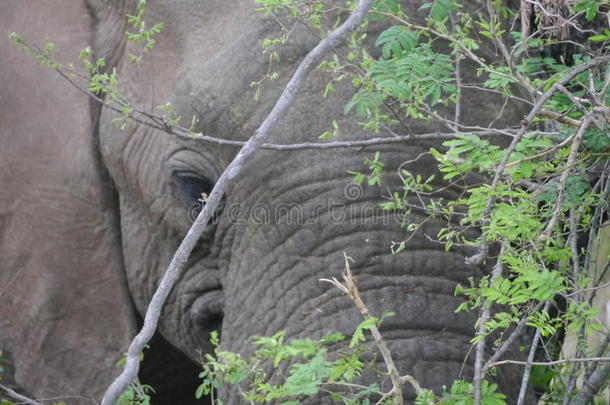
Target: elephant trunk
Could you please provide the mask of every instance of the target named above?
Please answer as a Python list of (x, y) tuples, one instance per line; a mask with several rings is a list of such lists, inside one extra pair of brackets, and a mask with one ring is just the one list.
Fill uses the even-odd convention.
[[(284, 178), (264, 190), (241, 184), (240, 194), (249, 197), (247, 205), (228, 201), (223, 220), (231, 224), (223, 230), (225, 239), (230, 240), (231, 251), (224, 254), (226, 273), (223, 283), (226, 298), (222, 334), (222, 348), (248, 355), (254, 350), (249, 338), (255, 335), (269, 336), (285, 329), (287, 340), (298, 337), (321, 338), (325, 333), (338, 331), (349, 337), (363, 318), (348, 297), (330, 284), (319, 282), (321, 278), (340, 277), (344, 267), (344, 253), (353, 259), (352, 269), (362, 297), (372, 316), (379, 317), (390, 311), (397, 315), (384, 319), (380, 331), (388, 343), (401, 375), (410, 374), (437, 392), (457, 378), (470, 378), (470, 366), (463, 367), (475, 323), (475, 313), (453, 313), (463, 299), (454, 296), (456, 284), (467, 283), (468, 277), (477, 275), (476, 268), (465, 264), (463, 253), (445, 252), (440, 244), (436, 248), (423, 236), (414, 237), (408, 250), (397, 255), (390, 253), (391, 242), (403, 240), (408, 236), (399, 226), (402, 218), (379, 208), (379, 189), (364, 187), (351, 183), (345, 174), (330, 178), (323, 166), (314, 166), (308, 171), (309, 181), (291, 171), (292, 178)], [(441, 224), (428, 221), (421, 234), (436, 235)], [(411, 216), (411, 220), (420, 222), (424, 217)], [(234, 397), (228, 403), (240, 403)], [(286, 184), (294, 185), (286, 191)]]
[[(462, 300), (453, 296), (456, 284), (466, 273), (458, 255), (442, 255), (423, 250), (405, 255), (399, 259), (387, 256), (378, 256), (358, 262), (353, 266), (361, 296), (372, 316), (380, 318), (387, 312), (395, 312), (395, 316), (385, 318), (380, 329), (391, 350), (400, 373), (413, 375), (416, 379), (426, 382), (427, 387), (437, 390), (459, 378), (472, 335), (474, 322), (473, 313), (452, 313)], [(234, 291), (243, 299), (229, 302), (226, 308), (223, 326), (223, 348), (247, 354), (253, 350), (248, 338), (253, 335), (269, 336), (281, 330), (286, 330), (286, 339), (301, 337), (321, 338), (325, 333), (338, 331), (349, 337), (362, 319), (354, 304), (341, 292), (329, 284), (318, 282), (319, 277), (339, 276), (342, 270), (342, 254), (338, 252), (319, 262), (329, 264), (315, 268), (324, 270), (312, 271), (312, 263), (301, 263), (288, 268), (269, 266), (269, 280), (264, 276), (259, 282), (249, 279), (245, 281), (252, 286), (247, 290)]]

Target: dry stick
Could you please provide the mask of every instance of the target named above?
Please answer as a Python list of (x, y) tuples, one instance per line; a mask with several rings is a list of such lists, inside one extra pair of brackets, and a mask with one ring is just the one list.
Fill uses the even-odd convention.
[[(524, 402), (531, 371), (532, 361), (533, 361), (538, 344), (541, 334), (540, 328), (536, 330), (528, 356), (527, 361), (528, 364), (526, 365), (524, 370), (520, 389), (518, 398), (517, 405), (523, 405)], [(550, 301), (547, 301), (542, 311), (547, 312), (550, 307)]]
[(497, 361), (510, 347), (517, 337), (519, 337), (523, 331), (529, 318), (527, 316), (523, 316), (515, 328), (509, 336), (495, 352), (489, 359), (482, 368), (481, 373), (483, 377), (487, 374), (491, 364)]
[[(574, 119), (564, 115), (551, 110), (545, 109), (541, 109), (538, 115), (540, 117), (551, 119), (571, 127), (576, 128), (580, 127), (582, 122), (580, 120)], [(566, 89), (562, 86), (558, 86), (558, 90), (563, 92), (561, 88)]]
[[(386, 365), (390, 379), (392, 383), (392, 389), (387, 393), (383, 395), (379, 403), (389, 396), (391, 396), (393, 405), (403, 405), (402, 391), (401, 387), (404, 382), (410, 383), (418, 394), (422, 391), (418, 382), (412, 376), (405, 376), (401, 377), (392, 358), (391, 353), (378, 329), (373, 323), (370, 330), (373, 337), (374, 341), (382, 356)], [(368, 320), (372, 318), (368, 310), (360, 297), (359, 292), (349, 265), (350, 258), (344, 253), (345, 263), (345, 269), (343, 276), (344, 283), (339, 282), (336, 278), (328, 279), (323, 278), (318, 281), (330, 283), (349, 296), (365, 320)]]
[[(580, 269), (579, 264), (579, 255), (577, 247), (577, 225), (578, 221), (576, 220), (573, 207), (569, 209), (569, 234), (567, 243), (570, 247), (572, 256), (572, 276), (574, 280), (579, 280)], [(580, 374), (580, 364), (578, 364), (571, 370), (564, 394), (563, 403), (567, 405), (571, 398), (572, 391), (577, 382), (577, 379)], [(580, 358), (583, 354), (583, 347), (581, 343), (586, 339), (585, 324), (579, 328), (575, 356)], [(583, 300), (583, 292), (579, 291), (576, 284), (575, 289), (574, 300), (578, 306)], [(572, 170), (569, 168), (564, 169), (567, 171)]]
[(566, 163), (566, 166), (562, 173), (559, 181), (557, 198), (554, 211), (545, 229), (541, 235), (542, 239), (545, 239), (549, 237), (560, 215), (564, 197), (565, 195), (565, 186), (569, 175), (576, 161), (580, 145), (585, 131), (593, 118), (593, 111), (592, 113), (587, 114), (583, 120), (582, 124), (578, 129), (574, 138), (568, 159)]
[(510, 163), (506, 165), (506, 169), (519, 164), (525, 161), (534, 160), (544, 156), (550, 153), (552, 153), (561, 148), (567, 145), (572, 142), (576, 135), (576, 132), (562, 142), (540, 152), (536, 154), (519, 159)]
[(14, 400), (21, 404), (36, 405), (42, 405), (41, 403), (20, 394), (8, 387), (4, 385), (0, 384), (0, 389), (2, 390), (10, 397)]
[[(478, 136), (492, 136), (499, 135), (512, 136), (510, 132), (516, 132), (511, 128), (503, 129), (479, 130), (463, 132), (458, 131), (447, 133), (440, 132), (405, 135), (395, 135), (391, 137), (380, 137), (363, 140), (326, 142), (310, 142), (298, 144), (281, 144), (263, 143), (259, 148), (274, 150), (286, 150), (327, 149), (371, 146), (375, 145), (401, 143), (413, 140), (435, 139), (453, 139), (456, 134), (470, 134)], [(133, 112), (128, 115), (130, 119), (141, 124), (179, 137), (193, 139), (225, 146), (243, 147), (247, 142), (226, 139), (200, 134), (194, 134), (188, 129), (178, 124), (170, 126), (163, 116), (140, 109), (122, 100), (116, 100), (120, 105), (132, 107)], [(105, 103), (103, 98), (77, 83), (69, 74), (75, 74), (82, 78), (86, 78), (76, 71), (62, 65), (54, 68), (56, 72), (73, 86), (93, 100), (101, 104), (103, 108), (107, 108), (122, 115), (122, 109), (111, 104)], [(22, 40), (23, 45), (27, 47), (50, 62), (55, 62), (44, 55), (36, 45), (31, 45)], [(552, 113), (558, 116), (560, 114)]]
[(557, 360), (553, 361), (543, 362), (536, 362), (534, 361), (530, 362), (526, 361), (510, 360), (502, 360), (491, 364), (490, 367), (494, 367), (507, 364), (511, 364), (527, 366), (529, 365), (534, 366), (554, 366), (563, 364), (568, 363), (577, 363), (600, 362), (610, 362), (610, 357), (591, 357), (587, 358), (574, 358)]
[[(362, 147), (385, 144), (401, 143), (413, 140), (434, 139), (452, 139), (460, 132), (443, 133), (435, 132), (430, 133), (373, 138), (364, 140), (350, 141), (322, 142), (310, 142), (298, 144), (277, 144), (263, 143), (260, 148), (274, 150), (294, 150), (317, 149), (327, 149), (353, 147)], [(189, 130), (179, 125), (171, 126), (158, 124), (164, 117), (140, 109), (134, 108), (134, 112), (143, 115), (155, 123), (146, 122), (139, 118), (134, 116), (134, 113), (130, 114), (130, 118), (137, 122), (179, 137), (189, 138), (222, 145), (238, 147), (242, 147), (248, 142), (218, 138), (207, 135), (199, 135), (195, 137), (188, 135)], [(102, 104), (102, 106), (118, 113), (122, 113), (121, 109), (105, 103), (103, 99), (78, 84), (59, 68), (54, 69), (71, 84), (94, 100)], [(481, 136), (508, 135), (511, 131), (510, 127), (505, 129), (476, 131), (470, 131), (466, 133)]]
[(436, 139), (451, 139), (455, 138), (456, 134), (473, 134), (479, 136), (484, 136), (505, 135), (512, 130), (509, 128), (496, 130), (440, 133), (439, 132), (408, 135), (402, 135), (387, 137), (374, 138), (363, 140), (353, 141), (321, 142), (317, 142), (297, 144), (264, 144), (261, 148), (276, 150), (292, 150), (315, 149), (326, 149), (352, 147), (362, 147), (374, 145), (401, 143), (413, 140)]
[(559, 91), (560, 91), (569, 98), (572, 103), (583, 112), (586, 113), (587, 109), (582, 103), (583, 102), (590, 102), (587, 100), (580, 100), (574, 96), (575, 95), (563, 86), (558, 86)]
[(497, 15), (494, 11), (494, 7), (492, 4), (491, 0), (487, 0), (486, 3), (490, 21), (490, 29), (492, 36), (494, 45), (498, 48), (511, 72), (518, 80), (519, 84), (525, 88), (530, 94), (534, 98), (537, 93), (535, 88), (532, 87), (526, 79), (516, 67), (511, 53), (506, 46), (506, 45), (502, 38), (502, 34), (497, 32), (495, 28), (496, 26), (496, 22), (495, 18)]
[[(487, 299), (485, 299), (482, 306), (481, 315), (479, 319), (479, 329), (478, 334), (480, 338), (476, 345), (474, 372), (473, 382), (474, 396), (473, 400), (475, 405), (481, 405), (481, 383), (483, 375), (483, 358), (485, 350), (486, 336), (487, 331), (486, 324), (490, 317), (490, 312), (491, 302)], [(503, 268), (502, 256), (505, 251), (505, 246), (503, 243), (496, 263), (494, 267), (490, 278), (489, 285), (492, 285), (497, 278), (501, 275)]]
[(152, 337), (155, 331), (162, 307), (172, 288), (179, 276), (192, 250), (213, 213), (217, 208), (230, 183), (239, 173), (246, 160), (258, 150), (268, 136), (274, 123), (284, 115), (292, 103), (307, 74), (321, 62), (327, 53), (335, 47), (360, 25), (368, 12), (373, 0), (360, 0), (353, 12), (341, 26), (331, 33), (307, 54), (286, 86), (272, 110), (252, 137), (242, 148), (220, 177), (198, 217), (179, 246), (150, 303), (145, 316), (143, 327), (133, 340), (128, 349), (126, 362), (124, 370), (113, 382), (104, 394), (101, 405), (114, 405), (117, 399), (137, 375), (139, 370), (140, 354), (146, 344)]
[(524, 43), (529, 36), (530, 32), (530, 19), (532, 15), (532, 5), (528, 2), (524, 0), (520, 0), (520, 9), (521, 31), (522, 39)]
[[(510, 156), (526, 132), (529, 125), (532, 122), (544, 105), (551, 97), (558, 90), (559, 86), (563, 86), (579, 74), (594, 67), (605, 63), (610, 62), (610, 55), (606, 55), (593, 59), (569, 71), (562, 79), (558, 81), (540, 96), (527, 116), (524, 123), (512, 141), (498, 166), (497, 165), (491, 185), (491, 189), (495, 190), (500, 179), (505, 169)], [(478, 253), (466, 259), (467, 264), (477, 265), (481, 264), (486, 260), (489, 248), (486, 236), (483, 233)], [(482, 221), (488, 217), (493, 206), (493, 194), (487, 200), (485, 208), (481, 216)]]

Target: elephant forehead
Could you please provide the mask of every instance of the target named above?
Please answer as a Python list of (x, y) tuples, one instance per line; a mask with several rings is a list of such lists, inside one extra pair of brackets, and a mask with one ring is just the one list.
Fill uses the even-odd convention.
[[(218, 9), (211, 15), (222, 14), (218, 19), (212, 19), (196, 29), (190, 30), (182, 25), (178, 28), (180, 63), (180, 70), (176, 76), (173, 102), (178, 110), (187, 114), (195, 114), (201, 119), (201, 130), (208, 135), (219, 137), (244, 140), (248, 139), (269, 112), (281, 90), (301, 59), (315, 44), (315, 38), (302, 29), (297, 29), (289, 42), (281, 48), (281, 61), (271, 68), (279, 73), (279, 81), (264, 81), (259, 94), (260, 98), (256, 99), (257, 90), (250, 84), (263, 80), (269, 68), (269, 55), (262, 52), (261, 46), (263, 39), (277, 37), (280, 33), (280, 26), (274, 21), (255, 11), (253, 2), (240, 2), (234, 10), (232, 3), (223, 15)], [(222, 11), (229, 6), (219, 6)]]

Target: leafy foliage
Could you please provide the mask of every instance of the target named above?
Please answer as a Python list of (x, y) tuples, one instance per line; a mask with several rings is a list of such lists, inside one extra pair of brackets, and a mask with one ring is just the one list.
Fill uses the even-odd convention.
[(214, 390), (225, 389), (233, 385), (239, 386), (244, 400), (254, 403), (266, 403), (273, 401), (284, 404), (297, 404), (300, 398), (311, 397), (320, 393), (322, 389), (327, 390), (340, 385), (347, 388), (347, 392), (337, 392), (332, 395), (354, 404), (367, 403), (370, 396), (381, 394), (378, 385), (358, 386), (350, 383), (363, 372), (365, 366), (362, 359), (364, 353), (369, 351), (363, 344), (365, 339), (363, 332), (380, 321), (374, 319), (364, 321), (358, 326), (349, 345), (349, 350), (342, 351), (338, 357), (331, 360), (328, 349), (342, 343), (346, 339), (341, 333), (328, 333), (317, 341), (309, 339), (295, 339), (285, 342), (285, 332), (281, 331), (270, 337), (254, 337), (252, 343), (257, 348), (251, 358), (244, 358), (239, 354), (233, 352), (221, 350), (217, 333), (212, 333), (211, 341), (216, 349), (214, 355), (206, 354), (202, 363), (203, 370), (200, 375), (202, 382), (197, 389), (196, 397), (200, 398), (205, 395), (214, 395)]

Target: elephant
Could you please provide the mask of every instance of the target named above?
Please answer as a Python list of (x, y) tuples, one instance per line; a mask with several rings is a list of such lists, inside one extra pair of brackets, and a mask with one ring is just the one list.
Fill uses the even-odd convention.
[[(133, 103), (146, 109), (169, 101), (182, 116), (199, 116), (197, 130), (221, 139), (247, 141), (267, 114), (300, 60), (318, 41), (317, 36), (300, 25), (282, 49), (277, 81), (265, 83), (258, 101), (250, 84), (264, 75), (269, 57), (261, 52), (260, 39), (276, 35), (280, 28), (274, 19), (257, 12), (252, 0), (149, 1), (146, 6), (146, 24), (165, 23), (154, 48), (139, 65), (128, 60), (134, 46), (125, 41), (126, 15), (135, 13), (134, 0), (58, 0), (50, 3), (21, 0), (0, 3), (0, 84), (0, 186), (0, 343), (3, 354), (3, 382), (34, 398), (64, 398), (70, 404), (91, 404), (121, 370), (116, 365), (142, 322), (148, 304), (179, 243), (190, 227), (200, 194), (207, 193), (238, 151), (237, 147), (177, 136), (131, 121), (123, 131), (113, 121), (117, 114), (101, 105), (10, 44), (6, 36), (13, 31), (34, 42), (47, 38), (55, 44), (54, 59), (71, 62), (86, 45), (120, 72), (120, 93)], [(477, 314), (454, 311), (464, 298), (453, 296), (456, 285), (486, 273), (486, 267), (464, 264), (473, 249), (460, 246), (449, 251), (418, 234), (404, 253), (393, 255), (390, 242), (406, 239), (399, 220), (373, 208), (384, 200), (380, 187), (355, 187), (347, 170), (363, 170), (363, 160), (381, 151), (390, 183), (397, 186), (396, 169), (440, 142), (414, 139), (408, 143), (333, 149), (259, 150), (232, 184), (215, 222), (207, 226), (163, 310), (155, 337), (145, 354), (140, 377), (159, 391), (154, 403), (192, 403), (200, 355), (211, 351), (209, 332), (221, 328), (221, 348), (249, 354), (248, 338), (286, 330), (286, 337), (320, 337), (331, 330), (349, 334), (362, 318), (351, 302), (338, 290), (317, 280), (341, 275), (344, 251), (351, 259), (362, 297), (373, 315), (396, 312), (381, 325), (401, 373), (410, 373), (424, 385), (438, 391), (462, 374), (471, 377), (473, 358), (467, 356)], [(352, 114), (343, 115), (343, 107), (355, 90), (347, 83), (338, 83), (332, 95), (322, 97), (329, 75), (315, 70), (286, 117), (277, 122), (268, 141), (278, 145), (314, 141), (337, 119), (346, 140), (371, 138)], [(503, 102), (498, 97), (468, 93), (461, 113), (466, 124), (496, 118)], [(403, 121), (402, 132), (416, 134), (447, 130), (440, 121)], [(426, 155), (409, 167), (424, 177), (436, 173), (436, 163)], [(521, 106), (508, 104), (495, 124), (503, 125), (521, 117)], [(510, 372), (496, 377), (509, 397), (514, 386)], [(429, 220), (423, 230), (433, 236), (444, 224)], [(235, 391), (224, 392), (224, 403), (241, 403)], [(405, 3), (414, 16), (420, 4)], [(448, 187), (445, 198), (456, 198), (457, 192)], [(369, 43), (373, 57), (381, 51)], [(480, 50), (493, 56), (493, 46)], [(405, 397), (412, 401), (414, 392), (407, 390)]]

